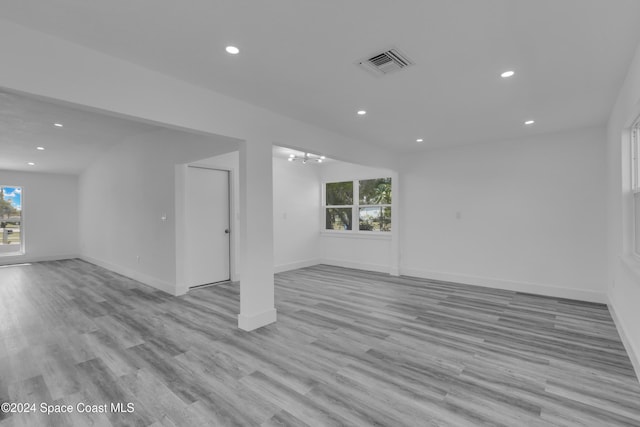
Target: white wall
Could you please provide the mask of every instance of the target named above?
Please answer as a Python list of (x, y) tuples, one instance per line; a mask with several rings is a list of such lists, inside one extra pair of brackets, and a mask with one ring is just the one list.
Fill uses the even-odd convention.
[[(371, 233), (352, 235), (323, 232), (320, 235), (320, 250), (321, 262), (325, 264), (390, 273), (393, 268), (392, 238), (390, 234), (382, 233)], [(349, 180), (388, 177), (393, 177), (394, 173), (387, 169), (374, 168), (345, 162), (330, 162), (321, 166), (320, 181), (319, 187), (326, 182), (336, 182)], [(396, 232), (397, 220), (395, 204), (392, 211), (392, 233)], [(317, 229), (322, 229), (324, 224), (320, 222), (322, 217), (317, 224)], [(395, 193), (393, 197), (395, 203)]]
[[(176, 246), (174, 217), (175, 207), (175, 165), (190, 162), (235, 149), (235, 144), (226, 139), (200, 136), (169, 130), (160, 130), (130, 138), (115, 147), (81, 173), (79, 189), (80, 199), (79, 217), (80, 251), (82, 257), (90, 261), (170, 293), (176, 294)], [(161, 220), (162, 216), (166, 216), (166, 221)]]
[(630, 175), (630, 142), (629, 129), (633, 122), (640, 114), (640, 45), (628, 71), (625, 82), (621, 89), (607, 126), (607, 197), (607, 232), (608, 290), (611, 310), (638, 376), (640, 377), (640, 312), (638, 308), (640, 303), (640, 260), (632, 255), (633, 235)]
[(1, 170), (0, 175), (0, 184), (20, 186), (23, 188), (23, 220), (26, 254), (19, 256), (6, 256), (0, 257), (0, 264), (8, 264), (70, 258), (77, 257), (79, 252), (77, 227), (78, 219), (78, 176), (70, 175), (20, 172)]
[(275, 272), (279, 272), (318, 264), (320, 256), (319, 243), (320, 203), (320, 165), (304, 165), (299, 162), (290, 162), (283, 158), (273, 157), (273, 196), (274, 260)]
[(447, 149), (440, 149), (407, 158), (401, 170), (403, 207), (401, 218), (402, 225), (401, 273), (408, 275), (601, 302), (606, 302), (605, 273), (605, 198), (604, 129), (596, 128), (531, 137), (523, 139)]

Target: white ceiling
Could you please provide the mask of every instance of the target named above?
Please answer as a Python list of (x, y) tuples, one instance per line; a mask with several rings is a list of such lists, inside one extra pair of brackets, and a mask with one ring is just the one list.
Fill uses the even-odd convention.
[[(330, 0), (320, 1), (276, 0), (270, 1), (212, 0), (135, 0), (86, 1), (72, 0), (0, 0), (2, 18), (72, 41), (179, 78), (379, 146), (408, 151), (455, 144), (480, 142), (581, 127), (604, 125), (640, 37), (640, 0)], [(417, 64), (394, 75), (376, 78), (355, 66), (357, 60), (392, 46), (398, 47)], [(238, 56), (227, 55), (223, 48), (231, 43), (242, 50)], [(500, 79), (499, 74), (510, 68), (517, 72), (510, 80)], [(361, 107), (369, 112), (364, 118), (354, 114)], [(535, 126), (523, 127), (524, 120), (536, 119)], [(421, 136), (426, 141), (421, 145), (414, 141)]]
[[(67, 106), (17, 94), (0, 91), (0, 170), (26, 170), (36, 172), (65, 173), (76, 174), (81, 172), (86, 166), (111, 147), (129, 137), (161, 128), (158, 127), (82, 110)], [(61, 123), (64, 127), (56, 127), (53, 123)], [(38, 146), (45, 147), (44, 151), (36, 150)], [(29, 167), (28, 162), (32, 162), (36, 164)]]

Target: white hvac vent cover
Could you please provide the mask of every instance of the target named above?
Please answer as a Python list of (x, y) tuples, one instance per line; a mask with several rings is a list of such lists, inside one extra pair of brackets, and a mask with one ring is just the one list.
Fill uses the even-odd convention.
[(368, 58), (358, 61), (358, 65), (378, 76), (387, 74), (398, 71), (414, 64), (408, 57), (395, 48), (394, 48), (378, 53)]

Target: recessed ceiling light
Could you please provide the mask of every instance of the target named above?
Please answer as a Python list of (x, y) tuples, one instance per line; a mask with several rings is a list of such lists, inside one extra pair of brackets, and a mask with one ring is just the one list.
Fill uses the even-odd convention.
[(501, 77), (503, 78), (507, 78), (512, 77), (515, 73), (514, 71), (510, 70), (509, 70), (502, 73), (501, 72)]
[(295, 154), (290, 154), (289, 156), (290, 158), (294, 158), (295, 156)]
[(56, 127), (61, 127), (59, 128), (63, 127), (63, 124), (59, 123), (54, 123), (55, 128)]
[(39, 146), (35, 148), (40, 151), (46, 150), (45, 149), (45, 147)]
[(321, 156), (320, 159), (323, 160), (327, 157), (324, 156)]
[(322, 163), (323, 160), (322, 159), (318, 159), (317, 161), (318, 163)]
[(357, 114), (362, 116), (367, 114), (368, 113), (364, 110), (360, 110), (356, 112), (358, 113)]
[(33, 162), (28, 162), (27, 164), (30, 166), (34, 166), (36, 164)]
[(533, 120), (528, 120), (523, 123), (526, 125), (531, 125), (535, 123), (535, 121)]
[(291, 162), (295, 159), (292, 157), (291, 157), (287, 159), (289, 160), (287, 161)]
[(237, 47), (233, 46), (227, 46), (225, 49), (227, 53), (234, 55), (238, 54), (239, 53), (239, 49)]
[(416, 138), (416, 142), (420, 143), (424, 141), (422, 138), (418, 138), (417, 140)]

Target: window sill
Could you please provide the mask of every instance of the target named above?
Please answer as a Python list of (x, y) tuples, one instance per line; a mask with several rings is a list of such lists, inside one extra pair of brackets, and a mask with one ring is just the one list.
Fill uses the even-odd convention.
[(365, 239), (370, 240), (391, 240), (392, 236), (390, 232), (362, 232), (340, 231), (321, 231), (320, 235), (324, 237), (341, 238)]
[(25, 254), (26, 253), (22, 250), (18, 251), (20, 252), (4, 252), (0, 251), (0, 258), (9, 257), (13, 257), (24, 256)]

